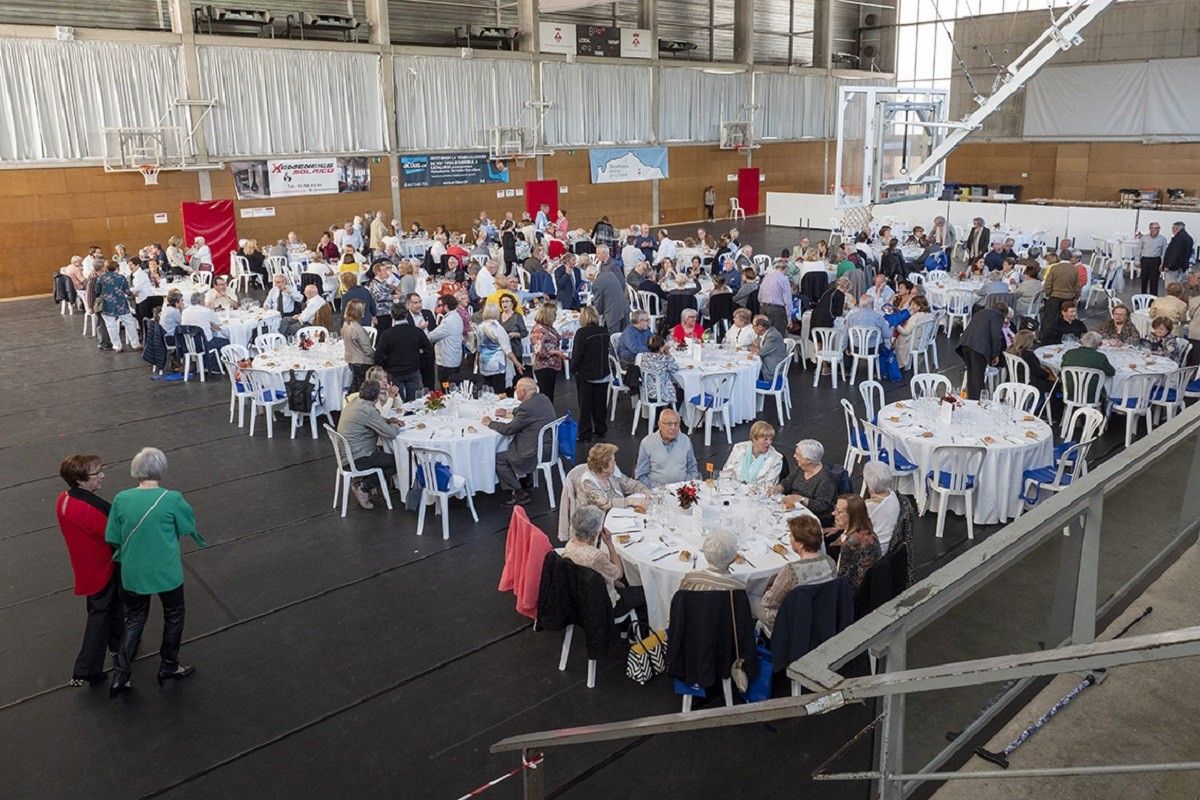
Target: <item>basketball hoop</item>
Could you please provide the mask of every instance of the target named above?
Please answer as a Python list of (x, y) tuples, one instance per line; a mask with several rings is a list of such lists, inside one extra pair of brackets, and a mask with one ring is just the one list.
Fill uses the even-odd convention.
[(138, 166), (138, 170), (142, 175), (147, 186), (158, 184), (158, 177), (161, 167), (157, 164), (146, 163)]

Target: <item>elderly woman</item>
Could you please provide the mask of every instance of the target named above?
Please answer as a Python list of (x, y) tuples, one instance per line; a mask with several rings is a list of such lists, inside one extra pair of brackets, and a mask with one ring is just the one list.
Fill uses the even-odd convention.
[(918, 295), (912, 295), (907, 300), (907, 307), (910, 312), (910, 316), (896, 328), (896, 336), (893, 342), (893, 347), (898, 363), (902, 369), (908, 366), (913, 347), (917, 344), (916, 336), (922, 327), (933, 320), (928, 302), (924, 296)]
[(646, 397), (675, 405), (676, 395), (675, 375), (679, 372), (679, 364), (670, 353), (665, 352), (665, 341), (655, 334), (647, 342), (647, 352), (640, 356), (640, 384), (646, 391)]
[(772, 447), (775, 434), (775, 427), (760, 419), (751, 426), (749, 440), (735, 444), (720, 474), (721, 480), (732, 480), (749, 485), (766, 489), (778, 483), (783, 463), (782, 455)]
[(1183, 355), (1185, 340), (1173, 334), (1173, 319), (1163, 316), (1153, 319), (1148, 335), (1142, 339), (1142, 345), (1153, 354), (1167, 357), (1179, 362)]
[(558, 374), (563, 368), (562, 336), (554, 326), (557, 316), (557, 304), (551, 301), (541, 304), (534, 316), (534, 325), (530, 335), (534, 375), (540, 392), (553, 402)]
[(511, 339), (508, 332), (500, 322), (501, 312), (499, 305), (489, 304), (484, 306), (482, 313), (482, 320), (477, 329), (477, 349), (478, 369), (485, 383), (497, 393), (504, 393), (512, 383), (515, 374), (524, 374), (524, 368), (519, 357), (514, 353)]
[(698, 312), (694, 309), (684, 309), (681, 314), (681, 321), (672, 328), (671, 334), (677, 346), (685, 347), (689, 341), (701, 341), (704, 333), (703, 327), (700, 325)]
[(757, 340), (757, 335), (751, 323), (753, 314), (747, 309), (738, 307), (733, 314), (733, 322), (726, 334), (724, 342), (733, 346), (738, 349), (747, 349)]
[(345, 359), (351, 370), (350, 392), (356, 392), (365, 378), (366, 372), (374, 363), (374, 342), (361, 324), (366, 305), (359, 299), (354, 299), (347, 304), (344, 313), (341, 334), (345, 350)]
[(638, 481), (623, 475), (616, 466), (615, 457), (618, 448), (613, 444), (602, 443), (591, 446), (587, 460), (587, 469), (579, 479), (577, 499), (580, 504), (595, 506), (605, 513), (614, 508), (629, 507), (644, 513), (650, 489)]
[(194, 672), (195, 667), (179, 664), (179, 650), (182, 639), (185, 613), (180, 538), (190, 535), (201, 547), (208, 546), (196, 529), (194, 511), (179, 492), (162, 488), (159, 483), (167, 469), (167, 460), (162, 450), (144, 447), (131, 461), (131, 474), (139, 485), (116, 494), (106, 526), (105, 540), (115, 547), (114, 560), (120, 563), (122, 595), (127, 614), (124, 629), (114, 664), (109, 696), (115, 697), (131, 689), (130, 671), (148, 615), (151, 595), (157, 594), (162, 604), (164, 620), (158, 681), (186, 678)]
[(74, 665), (70, 686), (95, 685), (103, 680), (105, 651), (117, 652), (124, 623), (119, 593), (119, 573), (113, 561), (113, 549), (105, 540), (105, 531), (111, 505), (94, 493), (100, 489), (104, 476), (100, 458), (95, 455), (71, 455), (60, 464), (60, 475), (69, 488), (59, 495), (56, 504), (56, 515), (69, 555), (74, 575), (74, 594), (86, 597), (87, 618), (82, 645)]
[(1141, 340), (1141, 335), (1131, 321), (1129, 309), (1123, 305), (1117, 305), (1111, 311), (1110, 318), (1102, 323), (1096, 330), (1106, 343), (1135, 345)]
[(718, 591), (745, 590), (745, 584), (730, 574), (730, 567), (738, 553), (738, 537), (730, 531), (716, 530), (705, 535), (701, 549), (708, 566), (701, 570), (694, 570), (686, 574), (679, 585), (679, 591)]
[(836, 537), (830, 544), (839, 548), (837, 576), (848, 578), (853, 589), (858, 589), (870, 568), (883, 556), (865, 501), (857, 495), (847, 494), (838, 498), (834, 512), (834, 531)]
[(751, 596), (751, 606), (754, 614), (769, 631), (773, 627), (778, 611), (789, 592), (800, 586), (824, 583), (833, 579), (837, 571), (836, 562), (822, 551), (822, 529), (818, 520), (808, 514), (789, 518), (788, 523), (791, 549), (799, 557), (799, 561), (791, 561), (772, 578), (761, 600)]
[(624, 582), (623, 564), (612, 541), (611, 534), (604, 525), (605, 513), (595, 506), (579, 506), (572, 515), (570, 537), (562, 552), (562, 557), (582, 567), (589, 568), (600, 574), (605, 580), (610, 600), (617, 614), (622, 614), (631, 609), (639, 608), (645, 605), (644, 590), (639, 586), (629, 586)]
[(896, 492), (892, 489), (893, 473), (890, 465), (877, 461), (870, 461), (863, 467), (863, 479), (869, 494), (866, 500), (867, 511), (872, 523), (882, 554), (886, 553), (900, 518), (901, 508)]
[(795, 448), (794, 457), (798, 469), (790, 472), (786, 479), (772, 487), (772, 493), (779, 493), (786, 508), (794, 508), (798, 505), (804, 506), (825, 526), (831, 525), (834, 505), (837, 494), (836, 480), (823, 462), (824, 448), (820, 442), (812, 439), (806, 439), (798, 442)]

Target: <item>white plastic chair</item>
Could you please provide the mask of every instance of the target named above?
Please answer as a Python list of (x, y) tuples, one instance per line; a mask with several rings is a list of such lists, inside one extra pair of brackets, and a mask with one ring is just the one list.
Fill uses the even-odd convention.
[(262, 409), (265, 414), (268, 438), (273, 438), (273, 423), (275, 412), (278, 407), (286, 408), (287, 400), (279, 376), (262, 370), (248, 369), (242, 371), (242, 380), (248, 391), (251, 408), (249, 435), (253, 437), (258, 410)]
[(925, 282), (926, 278), (924, 274), (917, 272), (910, 272), (906, 278), (916, 286), (923, 286)]
[[(898, 491), (911, 495), (915, 494), (918, 466), (907, 459), (897, 448), (893, 436), (869, 421), (864, 420), (861, 422), (868, 459), (887, 464), (891, 467), (894, 480), (894, 488)], [(867, 496), (867, 487), (864, 479), (862, 488), (863, 496)]]
[[(630, 389), (624, 380), (624, 372), (619, 361), (611, 352), (608, 357), (610, 365), (610, 380), (608, 386), (608, 400), (610, 407), (610, 421), (615, 420), (618, 399), (623, 394), (629, 395)], [(613, 335), (619, 337), (619, 334)]]
[(1124, 239), (1116, 242), (1113, 259), (1114, 265), (1131, 279), (1140, 275), (1141, 240), (1135, 239)]
[(1009, 382), (1024, 384), (1030, 384), (1029, 365), (1019, 356), (1005, 351), (1003, 354), (1008, 375)]
[(205, 289), (211, 288), (213, 283), (214, 275), (211, 271), (205, 270), (197, 270), (191, 276), (194, 283), (202, 284)]
[(239, 429), (244, 426), (244, 410), (245, 400), (250, 397), (251, 393), (246, 383), (239, 379), (239, 371), (238, 362), (249, 358), (248, 349), (240, 345), (230, 344), (221, 348), (220, 357), (230, 381), (231, 392), (230, 409), (230, 423), (233, 423), (236, 405)]
[(872, 380), (866, 380), (857, 385), (863, 401), (866, 414), (863, 418), (868, 421), (875, 422), (881, 409), (885, 403), (884, 390), (880, 382)]
[(791, 356), (787, 356), (776, 366), (766, 388), (759, 385), (763, 381), (756, 381), (755, 391), (756, 399), (756, 410), (762, 411), (766, 397), (775, 397), (780, 427), (785, 425), (785, 414), (790, 420), (790, 404), (787, 397), (788, 385), (786, 376), (791, 360)]
[[(414, 484), (419, 486), (415, 477), (418, 473), (425, 484), (421, 488), (416, 535), (422, 535), (426, 512), (431, 500), (436, 506), (436, 513), (441, 514), (443, 539), (448, 541), (449, 535), (448, 504), (450, 497), (465, 498), (474, 521), (478, 523), (478, 517), (473, 503), (473, 491), (466, 477), (458, 473), (455, 469), (452, 454), (434, 447), (409, 445), (409, 452), (415, 463)], [(451, 472), (450, 482), (446, 489), (442, 490), (437, 487), (436, 468), (437, 463), (447, 464)]]
[[(719, 373), (701, 377), (701, 394), (686, 400), (697, 409), (704, 422), (705, 446), (711, 446), (711, 433), (714, 417), (720, 413), (728, 444), (732, 444), (730, 411), (735, 375), (726, 373)], [(689, 429), (689, 435), (694, 432), (700, 421), (694, 420)]]
[(842, 407), (847, 436), (847, 443), (843, 466), (847, 473), (853, 473), (860, 459), (870, 459), (871, 455), (862, 421), (858, 420), (852, 405), (848, 399), (841, 398), (839, 402)]
[(519, 265), (516, 269), (516, 271), (521, 289), (525, 291), (529, 291), (530, 279), (531, 281), (529, 271)]
[(944, 320), (946, 336), (950, 337), (956, 322), (960, 323), (964, 332), (971, 319), (975, 296), (972, 292), (956, 291), (948, 291), (945, 296), (946, 300), (945, 316)]
[(951, 392), (951, 382), (946, 376), (936, 373), (924, 373), (914, 375), (910, 380), (910, 393), (915, 400), (928, 397), (938, 399), (944, 397)]
[(638, 290), (636, 293), (641, 309), (647, 312), (650, 316), (650, 320), (651, 330), (656, 330), (659, 322), (663, 316), (661, 304), (661, 298), (653, 292), (646, 290)]
[(104, 324), (99, 322), (99, 316), (84, 302), (83, 309), (83, 326), (82, 335), (86, 337), (89, 335), (88, 329), (90, 320), (91, 326), (91, 331), (90, 336), (97, 337), (97, 324)]
[(809, 332), (814, 345), (816, 366), (813, 383), (814, 388), (818, 386), (821, 375), (821, 364), (829, 364), (833, 388), (837, 389), (839, 372), (845, 379), (843, 353), (844, 347), (843, 332), (834, 328), (814, 328)]
[(935, 448), (932, 459), (932, 469), (928, 471), (925, 477), (927, 491), (940, 498), (935, 536), (939, 538), (943, 537), (945, 517), (951, 497), (960, 496), (964, 498), (969, 541), (973, 539), (974, 495), (979, 482), (979, 473), (986, 450), (985, 447), (949, 445)]
[(298, 341), (305, 336), (314, 341), (329, 341), (329, 332), (324, 326), (306, 326), (299, 329), (296, 334), (296, 340)]
[(1123, 385), (1123, 397), (1109, 397), (1109, 414), (1116, 412), (1123, 414), (1126, 419), (1125, 445), (1127, 449), (1131, 445), (1138, 418), (1145, 417), (1147, 435), (1153, 431), (1153, 417), (1151, 403), (1151, 394), (1161, 382), (1161, 376), (1148, 374), (1135, 374), (1127, 377)]
[(763, 254), (758, 254), (753, 256), (752, 260), (755, 266), (756, 270), (760, 276), (772, 267), (772, 261), (770, 256)]
[[(333, 420), (329, 411), (323, 405), (318, 402), (319, 394), (319, 384), (314, 390), (314, 395), (309, 412), (294, 411), (286, 407), (286, 396), (284, 413), (291, 418), (291, 438), (295, 439), (297, 430), (304, 424), (304, 419), (307, 417), (313, 439), (318, 438), (317, 427), (317, 417), (324, 415), (332, 425)], [(278, 381), (282, 384), (282, 377)]]
[(345, 438), (329, 425), (324, 426), (333, 447), (336, 467), (333, 505), (334, 509), (338, 506), (339, 489), (341, 497), (341, 517), (346, 517), (352, 479), (373, 475), (377, 476), (387, 508), (391, 511), (392, 505), (385, 475), (381, 468), (358, 469), (348, 443)]
[(1085, 407), (1100, 408), (1102, 391), (1105, 384), (1105, 374), (1097, 369), (1074, 366), (1061, 368), (1058, 384), (1062, 389), (1064, 405), (1063, 414), (1063, 428), (1060, 435), (1065, 438), (1066, 434), (1066, 423), (1076, 408)]
[(745, 212), (741, 207), (737, 197), (730, 197), (729, 200), (730, 206), (729, 219), (735, 219), (740, 218), (745, 220)]
[[(636, 434), (639, 422), (642, 418), (642, 408), (648, 409), (647, 433), (652, 432), (655, 427), (658, 410), (672, 406), (671, 402), (661, 397), (660, 388), (655, 379), (650, 379), (643, 373), (638, 396), (634, 404), (633, 413), (633, 423), (631, 429), (631, 435)], [(652, 391), (650, 385), (654, 384)]]
[(858, 366), (860, 362), (865, 364), (867, 380), (873, 380), (878, 374), (879, 351), (881, 346), (881, 335), (879, 329), (865, 326), (853, 326), (848, 329), (849, 351), (852, 361), (852, 366), (849, 381), (850, 385), (855, 385)]
[(996, 388), (993, 397), (997, 402), (1005, 404), (1029, 414), (1034, 414), (1041, 399), (1040, 392), (1032, 385), (1010, 381), (999, 384)]
[[(1076, 409), (1069, 419), (1064, 440), (1054, 446), (1054, 456), (1056, 464), (1066, 456), (1069, 448), (1074, 445), (1093, 441), (1105, 430), (1106, 420), (1104, 416), (1098, 409), (1086, 407)], [(1082, 468), (1081, 475), (1088, 473), (1086, 462)], [(1076, 428), (1082, 424), (1079, 436), (1075, 438)]]
[(559, 425), (566, 419), (565, 415), (541, 427), (538, 434), (538, 462), (532, 476), (534, 488), (538, 486), (539, 482), (538, 471), (544, 475), (550, 508), (555, 508), (555, 501), (553, 477), (553, 468), (557, 467), (560, 479), (565, 483), (566, 477), (559, 451)]
[[(193, 363), (201, 381), (205, 383), (207, 370), (205, 360), (207, 343), (204, 338), (202, 333), (190, 332), (182, 332), (177, 328), (175, 337), (176, 341), (176, 351), (183, 354), (183, 379), (185, 383), (190, 379)], [(182, 327), (195, 327), (193, 326), (178, 326)]]
[(1131, 305), (1134, 313), (1141, 311), (1147, 311), (1157, 298), (1154, 294), (1134, 294), (1131, 299)]
[(932, 270), (927, 273), (926, 279), (931, 282), (947, 282), (950, 278), (950, 273), (946, 270)]
[(230, 252), (230, 261), (229, 284), (234, 288), (235, 292), (244, 293), (248, 292), (250, 287), (250, 279), (258, 277), (250, 271), (248, 259), (234, 252)]
[(1170, 420), (1184, 409), (1186, 388), (1192, 381), (1197, 370), (1195, 366), (1175, 370), (1162, 376), (1161, 385), (1152, 390), (1151, 403), (1153, 409), (1163, 411), (1166, 420)]
[[(559, 670), (565, 672), (574, 632), (576, 625), (567, 625), (564, 635), (563, 643), (560, 655)], [(587, 665), (587, 689), (595, 688), (597, 665), (597, 659), (589, 659)], [(614, 619), (614, 624), (618, 625), (628, 622), (638, 622), (638, 616), (635, 610), (631, 610), (627, 613)]]
[(919, 373), (921, 359), (924, 359), (926, 373), (933, 368), (930, 353), (931, 348), (936, 348), (936, 333), (937, 319), (930, 319), (920, 324), (912, 333), (912, 342), (909, 353), (909, 362), (906, 366), (915, 374)]
[[(733, 707), (732, 683), (731, 678), (724, 678), (722, 681), (722, 687), (725, 704), (726, 707)], [(693, 702), (693, 695), (685, 693), (682, 697), (681, 713), (690, 713)]]
[(255, 340), (254, 347), (258, 353), (271, 352), (276, 352), (288, 346), (287, 338), (282, 334), (277, 332), (271, 333), (259, 334)]
[(265, 264), (268, 274), (272, 281), (276, 275), (282, 275), (292, 282), (292, 275), (285, 256), (267, 256), (265, 260)]
[(1040, 499), (1041, 492), (1057, 492), (1067, 488), (1076, 480), (1087, 473), (1087, 455), (1093, 442), (1088, 441), (1079, 443), (1069, 443), (1055, 464), (1033, 469), (1027, 469), (1022, 472), (1022, 490), (1020, 494), (1021, 503), (1018, 507), (1018, 518), (1025, 510), (1027, 505), (1035, 505)]

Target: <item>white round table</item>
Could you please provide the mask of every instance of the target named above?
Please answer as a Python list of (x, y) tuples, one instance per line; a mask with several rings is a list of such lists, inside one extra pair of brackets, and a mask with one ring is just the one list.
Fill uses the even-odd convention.
[(626, 582), (644, 587), (650, 626), (656, 630), (667, 630), (671, 600), (686, 573), (708, 566), (701, 550), (705, 532), (721, 528), (732, 531), (739, 537), (741, 560), (731, 565), (731, 574), (746, 585), (748, 594), (762, 597), (771, 579), (785, 564), (799, 559), (790, 548), (786, 525), (787, 517), (812, 514), (802, 507), (786, 513), (777, 497), (767, 497), (761, 492), (748, 491), (745, 485), (727, 481), (717, 481), (710, 486), (707, 482), (698, 484), (699, 500), (688, 513), (681, 510), (674, 493), (681, 483), (654, 490), (646, 514), (638, 514), (630, 509), (612, 509), (606, 521), (624, 565)]
[(494, 493), (497, 484), (496, 453), (507, 449), (509, 439), (484, 426), (480, 418), (486, 415), (496, 418), (496, 410), (502, 408), (510, 411), (519, 404), (515, 399), (491, 400), (472, 400), (449, 397), (445, 408), (435, 412), (424, 411), (425, 400), (419, 399), (404, 405), (405, 410), (411, 412), (402, 417), (405, 424), (392, 445), (397, 471), (397, 484), (404, 492), (411, 486), (409, 445), (427, 446), (445, 451), (451, 456), (454, 472), (465, 477), (472, 492)]
[[(1123, 397), (1125, 380), (1132, 375), (1141, 374), (1164, 375), (1179, 368), (1178, 364), (1171, 358), (1148, 354), (1135, 347), (1119, 346), (1102, 346), (1097, 350), (1106, 356), (1115, 370), (1115, 376), (1106, 380), (1105, 388), (1109, 397)], [(1066, 351), (1078, 345), (1069, 346), (1062, 344), (1039, 347), (1034, 353), (1043, 365), (1056, 373), (1060, 371), (1062, 359)]]
[(345, 385), (349, 382), (350, 370), (344, 358), (344, 348), (342, 342), (316, 343), (308, 350), (301, 350), (297, 345), (290, 345), (277, 351), (269, 351), (258, 355), (253, 359), (252, 367), (279, 376), (281, 386), (289, 371), (304, 372), (313, 370), (319, 387), (321, 402), (317, 410), (340, 411), (344, 405)]
[(279, 311), (260, 309), (251, 310), (241, 309), (216, 312), (220, 323), (227, 333), (231, 344), (236, 344), (244, 347), (248, 346), (256, 331), (265, 324), (269, 332), (277, 332), (281, 321), (281, 316)]
[(757, 417), (756, 383), (761, 373), (761, 360), (756, 356), (717, 344), (704, 344), (699, 361), (683, 350), (676, 350), (673, 355), (681, 367), (675, 378), (682, 391), (683, 405), (685, 409), (684, 422), (690, 424), (699, 414), (697, 407), (690, 403), (691, 399), (703, 393), (704, 378), (711, 375), (734, 374), (733, 392), (730, 407), (731, 425), (736, 425)]
[[(896, 449), (911, 462), (917, 465), (915, 495), (922, 509), (927, 502), (925, 477), (935, 466), (934, 452), (937, 447), (952, 445), (985, 447), (986, 451), (976, 482), (974, 522), (981, 524), (1001, 523), (1016, 516), (1020, 509), (1023, 470), (1045, 467), (1053, 462), (1053, 431), (1044, 421), (1008, 406), (993, 402), (964, 401), (962, 406), (954, 410), (949, 426), (938, 419), (940, 400), (925, 398), (891, 403), (879, 411), (878, 426), (894, 438)], [(951, 499), (950, 510), (964, 514), (965, 504), (960, 496)]]
[(398, 244), (397, 248), (401, 255), (406, 258), (422, 258), (432, 245), (432, 239), (401, 239)]

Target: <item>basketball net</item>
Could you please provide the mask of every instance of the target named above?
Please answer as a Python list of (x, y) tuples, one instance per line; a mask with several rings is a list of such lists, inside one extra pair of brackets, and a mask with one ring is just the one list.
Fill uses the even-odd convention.
[(843, 209), (842, 224), (842, 229), (848, 231), (859, 231), (869, 226), (873, 219), (873, 204)]
[(158, 176), (161, 169), (159, 165), (147, 163), (139, 166), (138, 170), (142, 175), (147, 186), (158, 184)]

